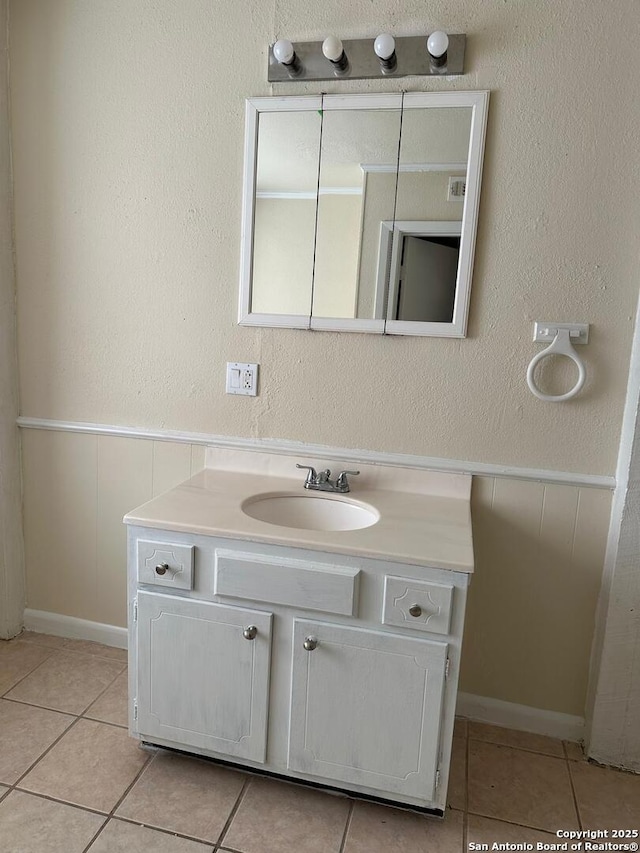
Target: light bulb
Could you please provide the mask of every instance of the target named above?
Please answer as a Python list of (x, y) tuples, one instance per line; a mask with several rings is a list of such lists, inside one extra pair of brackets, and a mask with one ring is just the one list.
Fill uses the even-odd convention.
[(392, 56), (395, 50), (395, 39), (389, 33), (385, 33), (378, 35), (374, 42), (374, 53), (382, 60), (389, 60)]
[(323, 41), (322, 49), (324, 56), (329, 60), (333, 62), (338, 62), (341, 58), (343, 54), (343, 45), (341, 40), (335, 36), (329, 36)]
[(279, 63), (287, 65), (291, 64), (295, 58), (295, 52), (292, 44), (289, 40), (283, 39), (279, 39), (273, 46), (273, 55)]
[(446, 54), (449, 44), (449, 39), (446, 33), (442, 31), (436, 31), (427, 38), (427, 49), (431, 57), (435, 60), (443, 60), (443, 56), (446, 60)]

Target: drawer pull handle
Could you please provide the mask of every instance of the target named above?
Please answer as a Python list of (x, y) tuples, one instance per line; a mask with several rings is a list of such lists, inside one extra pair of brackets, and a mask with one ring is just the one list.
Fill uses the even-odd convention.
[(161, 576), (165, 575), (168, 569), (169, 569), (169, 565), (167, 563), (163, 563), (161, 564), (160, 564), (155, 567), (155, 571), (157, 575)]
[(248, 640), (254, 640), (257, 635), (258, 631), (257, 626), (251, 625), (243, 630), (243, 637)]
[(422, 608), (417, 604), (413, 604), (409, 609), (409, 613), (411, 616), (416, 618), (421, 616), (422, 614)]
[(310, 651), (315, 650), (318, 644), (318, 640), (315, 637), (309, 636), (305, 638), (303, 645), (305, 650)]

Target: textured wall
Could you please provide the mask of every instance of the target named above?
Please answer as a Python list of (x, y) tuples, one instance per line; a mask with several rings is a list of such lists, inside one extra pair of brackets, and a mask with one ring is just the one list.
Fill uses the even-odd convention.
[[(637, 235), (640, 230), (637, 92), (629, 82), (640, 77), (637, 40), (640, 6), (635, 0), (600, 5), (587, 0), (525, 2), (436, 0), (426, 8), (418, 0), (311, 4), (277, 0), (272, 4), (207, 0), (15, 0), (11, 3), (12, 97), (22, 413), (29, 416), (269, 437), (600, 474), (614, 471), (637, 289)], [(348, 37), (371, 36), (387, 28), (404, 35), (439, 26), (468, 33), (468, 75), (454, 80), (405, 80), (408, 89), (492, 89), (469, 334), (463, 341), (240, 328), (236, 326), (244, 97), (271, 93), (265, 78), (267, 46), (277, 35), (317, 39), (333, 29)], [(539, 347), (530, 341), (535, 319), (592, 322), (592, 340), (584, 352), (590, 377), (579, 400), (556, 406), (535, 400), (524, 385), (526, 366)], [(261, 395), (255, 399), (224, 396), (224, 364), (229, 359), (261, 362)], [(397, 82), (277, 86), (277, 92), (398, 90)], [(213, 47), (222, 37), (238, 58), (225, 68)]]
[(16, 353), (15, 287), (12, 238), (11, 195), (11, 166), (10, 161), (6, 32), (7, 34), (7, 5), (5, 0), (0, 0), (0, 638), (5, 639), (14, 636), (21, 630), (24, 601), (24, 567), (22, 529), (20, 464), (18, 431), (15, 423), (18, 412)]

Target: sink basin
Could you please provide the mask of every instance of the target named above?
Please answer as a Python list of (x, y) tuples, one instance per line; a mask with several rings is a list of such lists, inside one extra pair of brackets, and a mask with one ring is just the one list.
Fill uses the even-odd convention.
[(327, 531), (354, 530), (368, 527), (379, 521), (379, 513), (371, 506), (341, 497), (332, 497), (321, 495), (305, 495), (282, 493), (272, 493), (253, 496), (243, 503), (241, 509), (247, 515), (255, 519), (279, 526), (300, 529)]

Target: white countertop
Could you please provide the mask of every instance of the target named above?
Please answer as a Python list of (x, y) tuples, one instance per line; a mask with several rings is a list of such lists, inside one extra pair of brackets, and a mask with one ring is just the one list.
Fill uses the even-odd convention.
[[(427, 566), (471, 573), (474, 566), (469, 496), (471, 479), (465, 475), (452, 475), (459, 486), (463, 476), (462, 487), (450, 488), (445, 474), (424, 473), (425, 485), (417, 486), (412, 478), (403, 477), (402, 469), (397, 469), (393, 488), (380, 488), (388, 484), (379, 468), (352, 480), (351, 492), (346, 496), (303, 490), (304, 472), (295, 477), (258, 474), (244, 470), (227, 470), (207, 468), (185, 482), (128, 513), (123, 520), (128, 524), (194, 534), (225, 537)], [(251, 518), (241, 510), (242, 503), (252, 496), (275, 492), (345, 499), (372, 505), (379, 513), (380, 519), (370, 527), (344, 531), (325, 531), (288, 528)], [(397, 483), (406, 481), (412, 491), (403, 491)]]

